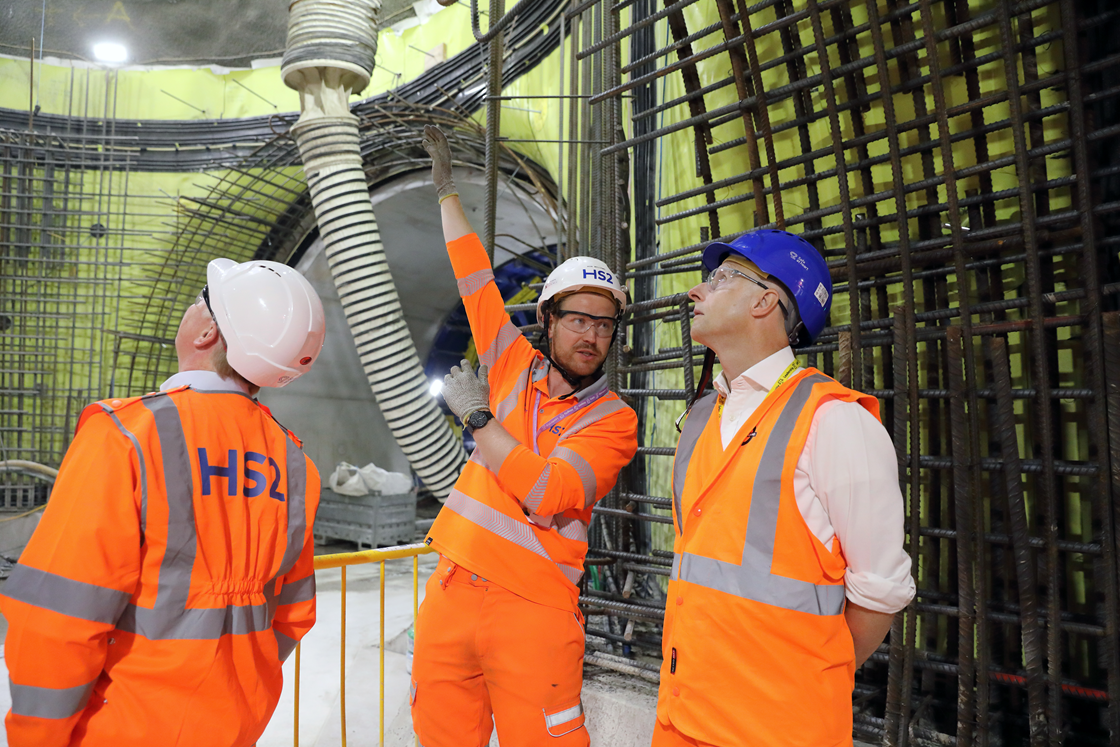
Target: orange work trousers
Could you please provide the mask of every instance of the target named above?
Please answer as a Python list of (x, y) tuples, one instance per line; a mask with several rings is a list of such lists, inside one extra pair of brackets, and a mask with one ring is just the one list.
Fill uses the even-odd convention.
[(665, 725), (660, 720), (656, 720), (655, 726), (651, 747), (718, 747), (708, 743), (695, 740), (681, 733), (670, 725)]
[(573, 613), (533, 603), (441, 557), (436, 570), (426, 584), (426, 594), (416, 621), (411, 700), (413, 726), (422, 747), (487, 747), (495, 723), (501, 747), (587, 747), (590, 743), (580, 698), (585, 641), (583, 624)]

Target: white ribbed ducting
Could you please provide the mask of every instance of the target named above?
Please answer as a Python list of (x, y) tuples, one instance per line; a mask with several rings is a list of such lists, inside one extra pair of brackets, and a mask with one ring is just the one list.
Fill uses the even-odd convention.
[(301, 154), (324, 247), (324, 251), (366, 375), (390, 429), (410, 463), (430, 490), (442, 499), (450, 492), (467, 456), (432, 397), (404, 318), (374, 217), (359, 151), (358, 119), (348, 111), (350, 92), (360, 92), (368, 83), (376, 49), (376, 15), (381, 3), (377, 0), (298, 0), (290, 5), (288, 44), (282, 67), (283, 81), (301, 95), (301, 117), (292, 130)]

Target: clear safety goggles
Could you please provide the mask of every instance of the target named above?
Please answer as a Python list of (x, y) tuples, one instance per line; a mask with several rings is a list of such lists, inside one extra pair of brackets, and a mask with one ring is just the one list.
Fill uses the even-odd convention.
[[(735, 276), (741, 277), (746, 279), (752, 283), (765, 290), (772, 288), (758, 279), (748, 274), (736, 269), (725, 266), (720, 266), (711, 272), (706, 281), (707, 286), (711, 291), (715, 291), (718, 287)], [(788, 311), (784, 303), (779, 299), (778, 304), (785, 318), (789, 317)]]
[(567, 329), (578, 334), (584, 334), (590, 329), (594, 329), (596, 336), (600, 338), (609, 338), (613, 336), (617, 320), (613, 317), (596, 316), (573, 310), (560, 310), (555, 313), (560, 324)]

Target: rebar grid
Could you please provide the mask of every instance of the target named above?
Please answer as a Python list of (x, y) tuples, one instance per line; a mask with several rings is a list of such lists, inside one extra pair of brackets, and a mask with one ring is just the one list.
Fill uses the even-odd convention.
[[(1120, 324), (1101, 312), (1118, 307), (1116, 125), (1120, 56), (1113, 41), (1120, 13), (1070, 1), (836, 0), (821, 2), (718, 0), (713, 4), (641, 0), (622, 13), (609, 2), (573, 4), (571, 71), (608, 68), (602, 76), (579, 75), (573, 93), (587, 97), (582, 116), (599, 122), (628, 94), (626, 133), (598, 150), (576, 142), (576, 117), (570, 119), (570, 148), (590, 164), (624, 152), (633, 158), (632, 219), (636, 244), (625, 263), (636, 299), (629, 316), (629, 348), (615, 364), (619, 390), (638, 411), (642, 429), (639, 455), (595, 514), (585, 608), (594, 616), (589, 631), (609, 653), (657, 659), (658, 617), (673, 535), (666, 522), (676, 418), (692, 394), (699, 349), (689, 343), (689, 303), (683, 292), (699, 280), (698, 254), (707, 241), (758, 227), (786, 227), (813, 241), (829, 261), (835, 292), (830, 325), (801, 360), (881, 399), (882, 418), (896, 441), (918, 597), (896, 620), (891, 637), (857, 676), (855, 734), (885, 744), (1105, 744), (1120, 736), (1114, 486), (1120, 422), (1105, 405), (1107, 335)], [(583, 208), (586, 192), (568, 193), (582, 236), (602, 235), (608, 224)], [(619, 30), (596, 25), (601, 17), (623, 17)], [(567, 183), (587, 183), (587, 170)]]
[[(58, 467), (83, 407), (113, 388), (115, 331), (120, 328), (120, 306), (146, 297), (144, 284), (132, 282), (132, 272), (149, 263), (148, 255), (158, 244), (161, 229), (151, 221), (162, 214), (156, 203), (166, 198), (129, 194), (131, 144), (122, 140), (92, 140), (77, 133), (50, 136), (0, 129), (0, 336), (0, 450), (4, 459), (24, 459)], [(45, 490), (37, 500), (46, 500)]]

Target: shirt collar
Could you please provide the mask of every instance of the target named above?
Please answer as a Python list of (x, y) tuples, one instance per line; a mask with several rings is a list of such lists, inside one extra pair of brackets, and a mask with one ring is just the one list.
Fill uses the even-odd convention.
[(183, 386), (189, 386), (196, 391), (219, 392), (232, 392), (250, 396), (247, 386), (235, 380), (223, 378), (217, 372), (206, 370), (190, 370), (177, 373), (166, 380), (160, 387), (160, 392)]
[(725, 373), (721, 371), (713, 383), (720, 395), (726, 398), (733, 391), (760, 391), (767, 392), (771, 389), (783, 372), (794, 360), (794, 355), (791, 348), (787, 346), (756, 363), (731, 382), (727, 380)]

